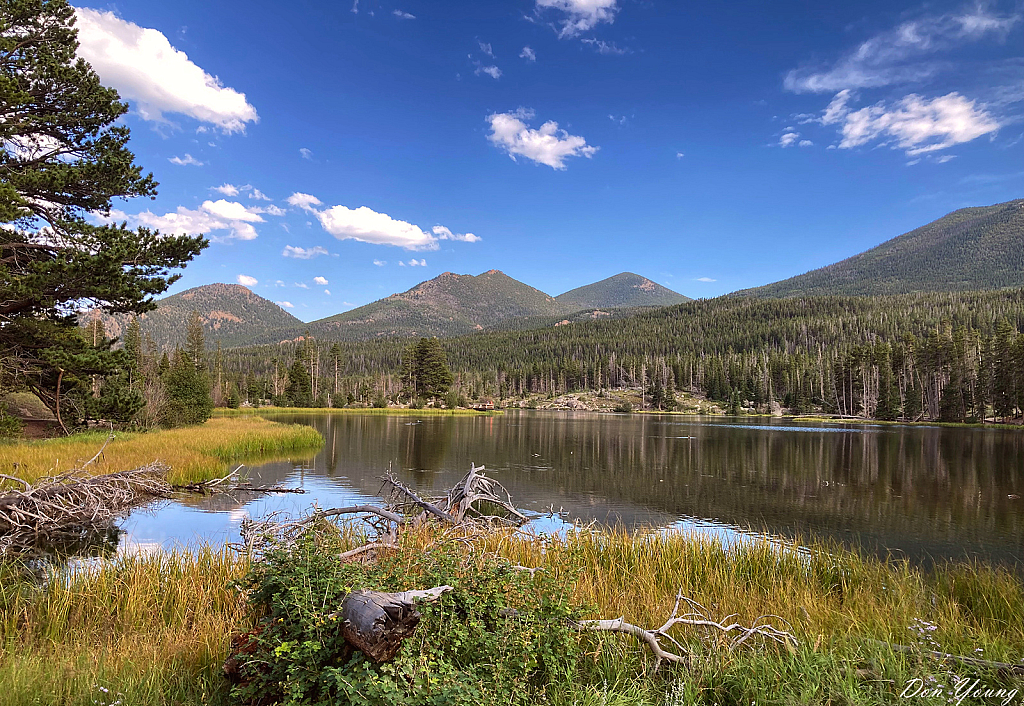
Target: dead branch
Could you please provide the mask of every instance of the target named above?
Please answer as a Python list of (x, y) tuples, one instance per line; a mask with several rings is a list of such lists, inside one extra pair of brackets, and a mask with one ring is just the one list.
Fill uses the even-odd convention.
[[(473, 511), (481, 518), (494, 519), (516, 525), (520, 525), (528, 521), (528, 518), (516, 509), (508, 492), (500, 483), (483, 475), (484, 466), (477, 467), (471, 463), (471, 469), (461, 481), (452, 488), (445, 499), (447, 512), (459, 523), (464, 521), (468, 512)], [(485, 503), (499, 507), (507, 513), (508, 517), (500, 518), (484, 515), (474, 504)]]
[[(679, 591), (672, 613), (660, 628), (647, 629), (625, 622), (622, 617), (610, 620), (586, 620), (577, 622), (577, 626), (584, 630), (591, 631), (617, 632), (631, 635), (647, 643), (656, 659), (656, 668), (664, 661), (675, 663), (686, 663), (685, 648), (668, 633), (674, 626), (681, 625), (703, 628), (709, 632), (733, 636), (729, 646), (730, 652), (754, 636), (769, 640), (791, 647), (797, 647), (797, 639), (790, 632), (781, 630), (768, 623), (762, 622), (769, 618), (782, 619), (777, 616), (760, 616), (749, 628), (737, 623), (724, 624), (731, 616), (721, 621), (714, 621), (702, 605), (684, 596)], [(669, 640), (677, 651), (668, 651), (662, 646), (661, 639)], [(679, 615), (680, 607), (684, 604), (690, 608), (689, 612)]]
[(953, 662), (964, 666), (977, 667), (1002, 671), (1018, 674), (1024, 674), (1024, 663), (1009, 663), (986, 660), (980, 658), (957, 655), (938, 651), (921, 649), (917, 647), (874, 640), (867, 641), (876, 646), (887, 648), (897, 652), (912, 654), (919, 654), (930, 659), (942, 662)]
[(443, 585), (431, 589), (391, 593), (363, 590), (351, 592), (344, 600), (340, 613), (343, 619), (342, 634), (347, 642), (364, 653), (374, 663), (388, 661), (395, 656), (403, 640), (412, 634), (422, 617), (416, 609), (417, 602), (435, 602), (446, 592), (454, 590), (452, 586)]
[(351, 550), (344, 552), (339, 555), (339, 559), (345, 561), (371, 551), (376, 551), (380, 549), (388, 549), (397, 550), (401, 548), (396, 544), (387, 542), (371, 542)]
[(171, 487), (165, 480), (167, 465), (157, 462), (137, 469), (90, 477), (74, 472), (40, 480), (33, 486), (17, 478), (26, 488), (21, 491), (8, 491), (0, 495), (0, 557), (33, 547), (41, 541), (59, 539), (69, 535), (108, 526), (137, 505), (168, 494)]
[(112, 424), (111, 427), (111, 432), (107, 438), (102, 445), (98, 452), (90, 459), (83, 464), (82, 463), (81, 469), (85, 469), (89, 465), (95, 461), (101, 456), (106, 447), (115, 437), (113, 431)]
[(458, 521), (447, 512), (433, 504), (421, 498), (396, 478), (390, 472), (386, 474), (384, 479), (386, 483), (391, 485), (393, 489), (406, 498), (413, 504), (419, 507), (426, 512), (431, 514), (451, 524), (458, 524)]

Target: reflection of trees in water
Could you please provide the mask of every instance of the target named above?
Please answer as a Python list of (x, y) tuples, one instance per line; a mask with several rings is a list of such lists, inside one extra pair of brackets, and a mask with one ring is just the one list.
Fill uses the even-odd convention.
[(60, 536), (50, 538), (46, 541), (41, 540), (30, 547), (24, 547), (19, 559), (25, 569), (41, 578), (45, 578), (54, 572), (66, 569), (69, 563), (82, 559), (103, 558), (111, 558), (116, 554), (123, 532), (119, 527), (111, 525), (79, 531), (70, 531)]
[(421, 423), (410, 417), (333, 415), (310, 418), (328, 441), (315, 463), (315, 472), (343, 475), (362, 492), (376, 494), (380, 476), (390, 461), (406, 480), (426, 493), (445, 490), (467, 470), (470, 462), (486, 465), (517, 499), (537, 506), (563, 506), (571, 516), (602, 519), (614, 511), (627, 523), (634, 520), (656, 522), (681, 514), (777, 531), (804, 531), (848, 537), (852, 531), (891, 546), (980, 544), (1005, 548), (1024, 534), (1024, 506), (1007, 495), (1024, 495), (1024, 434), (997, 430), (877, 427), (861, 431), (787, 432), (704, 425), (672, 417), (526, 413), (494, 417), (424, 417)]

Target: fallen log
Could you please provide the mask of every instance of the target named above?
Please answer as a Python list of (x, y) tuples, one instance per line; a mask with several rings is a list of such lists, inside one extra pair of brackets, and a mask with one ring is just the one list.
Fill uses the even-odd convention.
[(397, 593), (387, 593), (365, 590), (354, 591), (345, 598), (340, 613), (343, 620), (342, 635), (349, 644), (361, 651), (375, 664), (391, 660), (399, 649), (403, 640), (412, 635), (421, 618), (420, 614), (416, 609), (417, 602), (434, 602), (454, 587), (445, 585), (427, 590), (408, 591)]

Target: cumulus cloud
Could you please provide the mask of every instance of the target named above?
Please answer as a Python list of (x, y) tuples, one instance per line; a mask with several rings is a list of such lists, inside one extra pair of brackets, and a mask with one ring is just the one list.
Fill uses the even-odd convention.
[(154, 29), (143, 28), (117, 17), (113, 12), (76, 7), (79, 46), (78, 54), (92, 65), (104, 84), (115, 88), (122, 97), (134, 103), (139, 114), (145, 120), (165, 122), (164, 113), (184, 114), (201, 122), (214, 125), (226, 132), (243, 131), (247, 123), (258, 121), (256, 109), (247, 101), (245, 94), (223, 85), (218, 78), (209, 74), (190, 60), (186, 54), (174, 48), (163, 33)]
[(882, 140), (894, 149), (903, 149), (909, 156), (945, 149), (997, 131), (1001, 123), (973, 101), (954, 92), (929, 100), (912, 93), (889, 107), (882, 102), (845, 114), (841, 130), (842, 138), (839, 147), (847, 150), (877, 140)]
[(315, 284), (320, 285), (328, 285), (328, 280), (325, 278), (321, 276), (316, 276), (313, 280)]
[(386, 214), (376, 212), (365, 206), (352, 209), (338, 204), (317, 214), (323, 228), (329, 233), (339, 240), (352, 239), (363, 242), (396, 246), (411, 250), (433, 250), (438, 248), (437, 239), (417, 226), (404, 221), (395, 219)]
[(491, 142), (503, 150), (515, 161), (517, 155), (556, 169), (565, 169), (565, 158), (576, 156), (591, 157), (598, 151), (598, 147), (588, 145), (583, 137), (572, 135), (564, 130), (559, 130), (558, 123), (551, 121), (546, 122), (537, 129), (529, 127), (525, 121), (530, 120), (534, 117), (533, 111), (520, 108), (513, 112), (491, 114), (486, 118), (491, 128), (491, 134), (487, 137)]
[(790, 131), (782, 134), (779, 140), (779, 146), (784, 148), (792, 146), (796, 143), (799, 138), (799, 133)]
[(282, 252), (282, 256), (297, 259), (309, 260), (322, 255), (328, 255), (329, 253), (327, 249), (321, 246), (315, 246), (311, 248), (305, 248), (287, 245)]
[(388, 262), (377, 259), (373, 259), (373, 264), (376, 266), (381, 267), (385, 266)]
[(241, 285), (248, 287), (254, 286), (258, 284), (258, 280), (254, 277), (242, 274), (237, 275), (237, 282)]
[(294, 304), (288, 301), (276, 301), (278, 302), (274, 302), (279, 306), (285, 308), (294, 308)]
[(494, 54), (491, 43), (485, 43), (478, 40), (478, 44), (481, 51), (488, 56), (494, 58)]
[(310, 212), (315, 212), (314, 206), (322, 205), (322, 203), (317, 197), (299, 192), (295, 192), (285, 200), (289, 205), (297, 207)]
[(197, 166), (202, 166), (204, 163), (186, 152), (184, 158), (176, 156), (173, 157), (168, 160), (173, 164), (180, 166), (186, 166), (190, 165)]
[(253, 188), (248, 197), (252, 199), (269, 201), (272, 200), (257, 188)]
[(475, 62), (476, 66), (474, 73), (476, 75), (486, 74), (494, 79), (498, 79), (502, 76), (502, 72), (499, 67), (491, 65), (483, 65), (479, 62)]
[(394, 9), (392, 14), (400, 19), (411, 20), (415, 19), (415, 16), (412, 14), (398, 9)]
[(603, 22), (612, 23), (618, 9), (616, 0), (536, 0), (536, 9), (538, 13), (549, 10), (561, 13), (559, 37), (571, 37), (592, 29), (597, 25)]
[(408, 266), (412, 267), (419, 266), (426, 266), (426, 260), (424, 259), (416, 260), (418, 259), (411, 259), (407, 262), (398, 261), (400, 266)]
[[(166, 234), (209, 234), (212, 240), (221, 242), (229, 239), (248, 240), (256, 239), (259, 235), (251, 223), (264, 221), (256, 210), (247, 208), (242, 204), (221, 199), (216, 201), (207, 200), (197, 209), (193, 210), (180, 206), (176, 211), (158, 215), (148, 210), (135, 214), (127, 214), (122, 211), (112, 210), (106, 221), (126, 221), (134, 227), (141, 226), (157, 229)], [(215, 231), (228, 231), (221, 235)]]
[(324, 290), (324, 294), (330, 296), (328, 295), (332, 295), (331, 294), (330, 290), (326, 289)]
[(270, 204), (260, 209), (264, 212), (270, 215), (277, 216), (282, 216), (286, 214), (285, 210), (273, 204)]
[(798, 93), (817, 92), (836, 92), (845, 89), (869, 88), (920, 81), (933, 75), (942, 69), (942, 65), (925, 58), (935, 53), (952, 50), (966, 43), (992, 37), (1002, 39), (1021, 19), (1021, 14), (1001, 15), (993, 13), (987, 5), (980, 3), (963, 12), (923, 16), (905, 22), (865, 40), (830, 66), (806, 66), (789, 71), (784, 78), (784, 88)]
[(312, 160), (312, 151), (307, 148), (303, 147), (299, 149), (299, 153), (303, 159)]
[(432, 232), (440, 240), (451, 240), (467, 242), (479, 242), (481, 238), (471, 233), (460, 234), (454, 233), (446, 227), (438, 225), (432, 228)]
[(536, 62), (536, 54), (534, 50), (529, 46), (524, 46), (519, 56), (519, 57), (524, 59), (530, 62)]
[(212, 187), (212, 190), (220, 193), (226, 196), (233, 197), (239, 195), (239, 188), (233, 185), (225, 183), (225, 184), (216, 187)]
[(298, 288), (309, 290), (309, 285), (305, 284), (306, 283), (295, 282), (293, 286), (294, 286)]

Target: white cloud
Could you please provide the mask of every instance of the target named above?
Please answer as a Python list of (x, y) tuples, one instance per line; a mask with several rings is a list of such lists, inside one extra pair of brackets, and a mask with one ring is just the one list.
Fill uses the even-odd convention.
[(994, 15), (985, 4), (979, 3), (969, 10), (959, 14), (929, 15), (906, 21), (891, 29), (876, 35), (864, 41), (830, 67), (803, 67), (789, 71), (784, 80), (785, 89), (796, 92), (833, 92), (849, 89), (879, 87), (926, 79), (942, 69), (942, 65), (924, 60), (927, 55), (952, 50), (968, 42), (979, 40), (990, 35), (1002, 38), (1021, 18), (1021, 14), (1005, 15)]
[(258, 280), (254, 277), (242, 274), (237, 275), (237, 282), (242, 285), (248, 287), (252, 287), (258, 284)]
[(974, 102), (955, 92), (929, 100), (913, 93), (890, 106), (880, 103), (848, 113), (842, 126), (840, 148), (851, 149), (881, 138), (894, 149), (902, 149), (910, 156), (945, 149), (997, 131), (1001, 124), (982, 108), (977, 108)]
[(171, 157), (168, 161), (175, 165), (182, 166), (192, 165), (197, 166), (203, 166), (203, 162), (195, 158), (187, 152), (183, 158), (177, 156)]
[(538, 12), (545, 10), (555, 10), (566, 15), (560, 20), (561, 28), (559, 37), (572, 37), (594, 28), (598, 24), (602, 22), (613, 23), (617, 7), (617, 0), (536, 0), (536, 8)]
[(433, 234), (437, 236), (439, 240), (450, 240), (468, 242), (479, 242), (481, 238), (471, 233), (462, 234), (454, 233), (446, 227), (439, 225), (432, 227)]
[(703, 282), (708, 283), (712, 282), (716, 282), (717, 280), (712, 278), (706, 277), (698, 277), (700, 278), (695, 278), (695, 281)]
[(275, 286), (279, 286), (282, 287), (286, 286), (284, 282), (281, 280), (276, 280), (275, 282)]
[(233, 185), (225, 183), (225, 184), (216, 187), (212, 187), (212, 190), (216, 191), (226, 196), (232, 197), (237, 196), (239, 192), (239, 188)]
[[(121, 211), (111, 210), (110, 221), (128, 221), (133, 227), (142, 226), (159, 230), (167, 234), (209, 234), (212, 241), (222, 241), (231, 239), (244, 240), (252, 240), (258, 237), (252, 222), (263, 222), (262, 217), (253, 209), (248, 209), (242, 204), (221, 199), (217, 201), (206, 200), (198, 209), (194, 210), (179, 206), (176, 211), (160, 215), (147, 211), (129, 215)], [(227, 235), (215, 235), (213, 231), (228, 231)]]
[(286, 214), (285, 210), (273, 204), (270, 204), (262, 208), (264, 212), (274, 216), (282, 216)]
[(299, 153), (303, 159), (312, 160), (312, 151), (307, 148), (303, 147), (299, 149)]
[(591, 46), (597, 52), (604, 55), (623, 55), (631, 53), (631, 50), (620, 47), (613, 42), (609, 42), (593, 38), (583, 38), (582, 42)]
[(292, 285), (295, 286), (295, 287), (308, 290), (310, 286), (304, 283), (296, 282)]
[(802, 147), (809, 147), (814, 145), (813, 141), (806, 139), (799, 141), (799, 146)]
[(528, 46), (524, 46), (518, 57), (525, 59), (530, 62), (536, 62), (536, 53), (532, 48)]
[(790, 131), (792, 132), (786, 132), (779, 138), (779, 146), (784, 148), (792, 146), (796, 143), (799, 137), (799, 133)]
[(394, 9), (392, 13), (395, 16), (401, 19), (411, 20), (416, 18), (413, 14), (397, 9)]
[(250, 194), (249, 193), (249, 198), (259, 200), (271, 201), (271, 199), (258, 189), (253, 188)]
[(478, 40), (478, 44), (481, 51), (489, 57), (494, 58), (494, 55), (492, 47), (490, 43), (485, 43)]
[(121, 19), (113, 13), (86, 8), (76, 8), (79, 47), (78, 54), (92, 65), (104, 84), (115, 88), (123, 98), (134, 102), (140, 115), (146, 120), (164, 122), (164, 113), (184, 114), (204, 123), (212, 124), (227, 132), (243, 131), (247, 123), (258, 121), (257, 112), (242, 93), (223, 85), (218, 78), (207, 73), (191, 61), (185, 53), (175, 49), (160, 31), (141, 27)]
[(315, 212), (314, 206), (322, 205), (322, 203), (317, 197), (299, 192), (295, 192), (285, 200), (288, 204), (310, 212)]
[(476, 61), (476, 67), (473, 74), (477, 75), (486, 74), (494, 79), (498, 79), (502, 76), (502, 72), (500, 68), (492, 65), (488, 66), (483, 65)]
[(377, 259), (373, 259), (373, 264), (376, 266), (381, 267), (385, 266), (388, 262)]
[(313, 280), (315, 284), (323, 286), (328, 284), (328, 280), (321, 276), (316, 276)]
[(491, 134), (487, 137), (492, 143), (501, 148), (514, 160), (519, 155), (541, 164), (547, 165), (555, 169), (565, 169), (564, 161), (567, 157), (578, 156), (592, 157), (599, 148), (587, 145), (584, 137), (571, 135), (564, 130), (559, 130), (556, 122), (548, 121), (538, 129), (530, 128), (524, 121), (534, 118), (534, 112), (521, 108), (514, 112), (490, 114), (487, 118), (491, 128)]
[(279, 306), (285, 308), (294, 308), (294, 304), (288, 301), (276, 301), (278, 302), (274, 302)]
[(823, 112), (819, 122), (824, 125), (829, 125), (837, 123), (843, 120), (849, 112), (848, 104), (853, 97), (853, 95), (850, 89), (844, 89), (836, 94), (830, 103)]
[(324, 294), (330, 296), (331, 294), (330, 290), (326, 289), (324, 290)]
[(369, 243), (399, 246), (409, 250), (437, 250), (437, 238), (413, 224), (393, 218), (386, 214), (376, 212), (364, 206), (352, 210), (340, 204), (316, 214), (324, 229), (339, 240), (352, 239)]
[(677, 159), (681, 159), (685, 157), (685, 154), (682, 152), (677, 151), (676, 153), (676, 157)]
[(416, 260), (418, 259), (411, 259), (407, 262), (399, 261), (399, 265), (404, 267), (405, 266), (415, 267), (418, 266), (426, 266), (426, 260), (424, 259)]
[(302, 259), (306, 260), (314, 258), (321, 255), (329, 255), (329, 251), (321, 246), (316, 246), (308, 249), (300, 247), (287, 245), (282, 252), (282, 256), (297, 259)]

